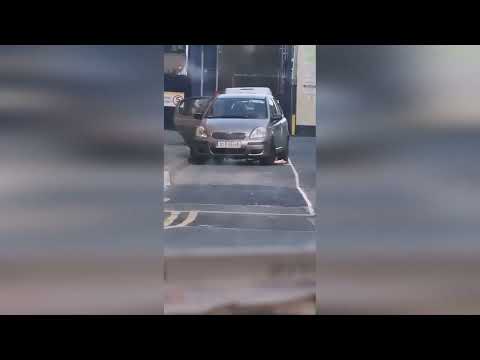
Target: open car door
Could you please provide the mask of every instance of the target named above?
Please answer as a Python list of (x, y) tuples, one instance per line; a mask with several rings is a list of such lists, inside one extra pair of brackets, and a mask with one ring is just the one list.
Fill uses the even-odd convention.
[(184, 139), (187, 145), (192, 141), (195, 135), (196, 128), (201, 122), (202, 116), (213, 98), (214, 97), (193, 97), (182, 100), (175, 109), (174, 120), (175, 129), (179, 132)]

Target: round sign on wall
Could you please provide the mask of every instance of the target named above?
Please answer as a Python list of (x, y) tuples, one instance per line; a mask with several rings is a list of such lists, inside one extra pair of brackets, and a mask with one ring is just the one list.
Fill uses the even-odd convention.
[(176, 107), (184, 98), (184, 93), (174, 92), (165, 92), (164, 95), (164, 106), (167, 107)]
[(175, 95), (173, 98), (173, 102), (176, 107), (183, 99), (183, 96), (181, 95)]

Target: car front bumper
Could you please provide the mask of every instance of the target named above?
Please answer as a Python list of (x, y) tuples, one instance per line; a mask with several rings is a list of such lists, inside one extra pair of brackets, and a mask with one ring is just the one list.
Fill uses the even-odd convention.
[(270, 155), (271, 147), (271, 143), (269, 139), (259, 140), (235, 140), (241, 142), (241, 147), (237, 149), (218, 149), (217, 144), (218, 140), (213, 138), (201, 139), (196, 138), (191, 144), (192, 149), (197, 156), (241, 158), (261, 158)]

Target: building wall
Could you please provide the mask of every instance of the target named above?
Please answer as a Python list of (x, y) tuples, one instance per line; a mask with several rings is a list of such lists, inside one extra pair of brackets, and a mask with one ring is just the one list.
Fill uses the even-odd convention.
[(176, 53), (172, 54), (164, 54), (164, 73), (169, 74), (173, 74), (175, 75), (180, 73), (184, 68), (186, 64), (186, 58), (185, 54), (179, 54)]
[(217, 45), (190, 45), (189, 47), (188, 78), (190, 79), (192, 91), (192, 96), (214, 96), (216, 89), (216, 80), (217, 58)]
[[(296, 93), (292, 83), (292, 70), (293, 46), (267, 45), (244, 46), (240, 45), (232, 46), (220, 45), (217, 52), (217, 45), (191, 45), (186, 48), (189, 55), (174, 53), (166, 58), (165, 91), (185, 92), (185, 97), (194, 96), (213, 96), (217, 89), (217, 71), (218, 73), (218, 90), (223, 91), (226, 87), (239, 86), (266, 86), (271, 88), (275, 96), (279, 99), (290, 126), (293, 125), (292, 116), (295, 106)], [(182, 76), (170, 74), (182, 61), (188, 63), (186, 73), (187, 87), (185, 87)], [(166, 127), (172, 127), (173, 108), (165, 107), (165, 121)], [(233, 84), (234, 78), (238, 80), (238, 84)]]
[(297, 81), (296, 108), (296, 125), (295, 134), (298, 135), (315, 136), (316, 120), (316, 45), (297, 45), (296, 69), (297, 71), (296, 77)]

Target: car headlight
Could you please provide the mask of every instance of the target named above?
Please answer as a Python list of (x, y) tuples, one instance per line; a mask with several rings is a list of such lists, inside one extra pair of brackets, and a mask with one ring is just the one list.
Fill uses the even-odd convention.
[(262, 139), (266, 137), (267, 133), (267, 132), (266, 128), (262, 127), (261, 127), (254, 129), (250, 135), (250, 139)]
[(206, 129), (202, 126), (198, 126), (200, 127), (197, 127), (196, 132), (196, 136), (200, 138), (206, 138), (208, 137)]

